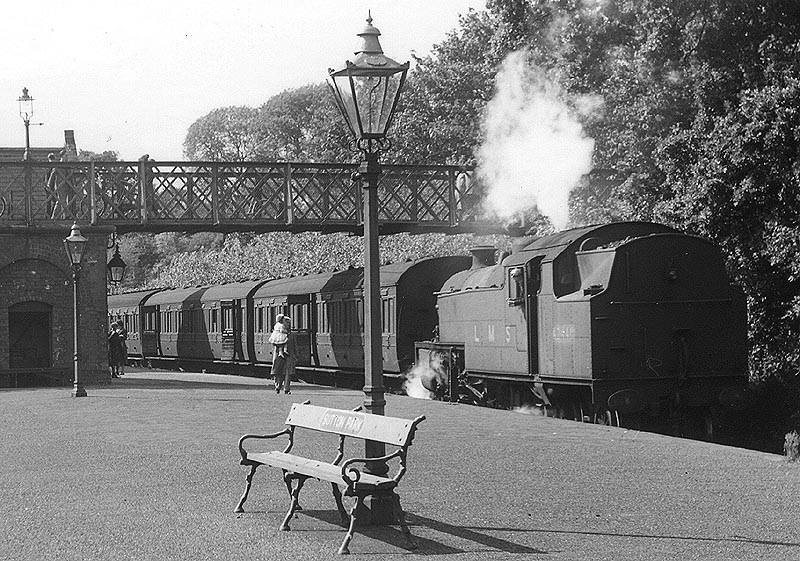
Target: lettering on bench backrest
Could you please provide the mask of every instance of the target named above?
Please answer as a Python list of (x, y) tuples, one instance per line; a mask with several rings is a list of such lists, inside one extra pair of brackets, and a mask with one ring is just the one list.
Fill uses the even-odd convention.
[(349, 412), (338, 410), (327, 410), (323, 416), (320, 424), (321, 428), (356, 436), (359, 435), (364, 426), (365, 417), (363, 413)]

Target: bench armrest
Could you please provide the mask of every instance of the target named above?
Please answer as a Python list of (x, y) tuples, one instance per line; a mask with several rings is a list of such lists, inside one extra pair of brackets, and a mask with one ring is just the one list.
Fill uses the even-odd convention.
[(240, 438), (238, 444), (239, 452), (242, 459), (240, 463), (244, 465), (248, 464), (247, 453), (243, 446), (244, 441), (250, 439), (273, 439), (285, 435), (289, 435), (289, 442), (283, 452), (288, 452), (291, 448), (293, 444), (293, 431), (291, 427), (288, 427), (283, 430), (275, 433), (263, 435), (247, 434)]
[(361, 477), (361, 470), (351, 466), (352, 464), (359, 463), (365, 464), (370, 462), (383, 461), (387, 461), (396, 457), (401, 457), (401, 467), (397, 474), (392, 478), (396, 483), (399, 482), (405, 472), (405, 464), (406, 452), (404, 448), (401, 448), (392, 453), (381, 457), (365, 458), (350, 458), (341, 465), (341, 471), (342, 477), (350, 486), (357, 482)]

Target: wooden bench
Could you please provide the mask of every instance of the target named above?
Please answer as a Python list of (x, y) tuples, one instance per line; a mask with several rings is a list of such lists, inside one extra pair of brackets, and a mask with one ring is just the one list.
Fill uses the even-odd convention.
[[(262, 465), (280, 468), (291, 500), (289, 509), (279, 529), (289, 531), (289, 522), (295, 513), (302, 509), (299, 504), (299, 493), (307, 479), (312, 478), (331, 483), (335, 501), (343, 523), (349, 522), (349, 527), (339, 550), (339, 554), (347, 554), (359, 513), (363, 512), (363, 501), (370, 496), (390, 497), (403, 532), (409, 543), (410, 550), (416, 548), (395, 490), (407, 468), (407, 453), (417, 427), (426, 418), (422, 416), (412, 420), (368, 414), (357, 409), (349, 411), (310, 405), (308, 401), (301, 404), (293, 404), (285, 423), (287, 427), (280, 432), (264, 435), (243, 435), (238, 444), (242, 465), (251, 466), (246, 479), (246, 488), (235, 510), (239, 514), (248, 496), (256, 469)], [(339, 441), (335, 456), (330, 463), (291, 454), (295, 439), (295, 431), (297, 427), (338, 435)], [(377, 442), (393, 446), (395, 451), (379, 458), (354, 457), (343, 461), (346, 438)], [(289, 441), (283, 451), (247, 452), (243, 446), (245, 441), (253, 439), (273, 439), (286, 435)], [(378, 475), (363, 470), (372, 462), (384, 461), (399, 458), (399, 469), (393, 477)], [(342, 496), (355, 498), (349, 517), (344, 507)], [(355, 464), (363, 464), (361, 470)]]

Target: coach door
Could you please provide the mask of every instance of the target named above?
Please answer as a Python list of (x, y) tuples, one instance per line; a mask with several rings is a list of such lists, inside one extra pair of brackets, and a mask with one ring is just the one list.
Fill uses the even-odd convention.
[(52, 307), (45, 303), (30, 301), (16, 304), (8, 308), (8, 322), (10, 349), (9, 364), (10, 369), (48, 368), (52, 366), (51, 340), (52, 334), (51, 329)]
[(220, 324), (221, 340), (221, 347), (220, 352), (222, 360), (234, 360), (236, 347), (241, 348), (241, 332), (237, 329), (235, 300), (222, 300), (220, 304), (221, 326)]

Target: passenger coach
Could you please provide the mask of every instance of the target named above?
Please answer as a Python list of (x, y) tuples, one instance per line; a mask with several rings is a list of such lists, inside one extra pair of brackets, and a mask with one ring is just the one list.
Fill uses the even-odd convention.
[[(298, 366), (356, 372), (364, 369), (364, 344), (363, 269), (354, 268), (342, 271), (278, 279), (115, 295), (109, 297), (109, 310), (135, 309), (142, 343), (136, 353), (143, 361), (196, 362), (257, 366), (271, 364), (272, 347), (267, 340), (279, 313), (291, 316), (300, 357)], [(470, 257), (434, 258), (387, 265), (380, 268), (382, 344), (385, 371), (398, 375), (414, 364), (414, 341), (432, 338), (437, 327), (436, 294), (446, 279), (470, 265)]]
[(141, 319), (141, 308), (148, 298), (160, 291), (160, 289), (151, 289), (110, 296), (108, 300), (108, 315), (109, 325), (115, 321), (122, 321), (124, 326), (128, 333), (127, 346), (129, 359), (140, 359), (142, 355), (142, 345), (143, 325)]

